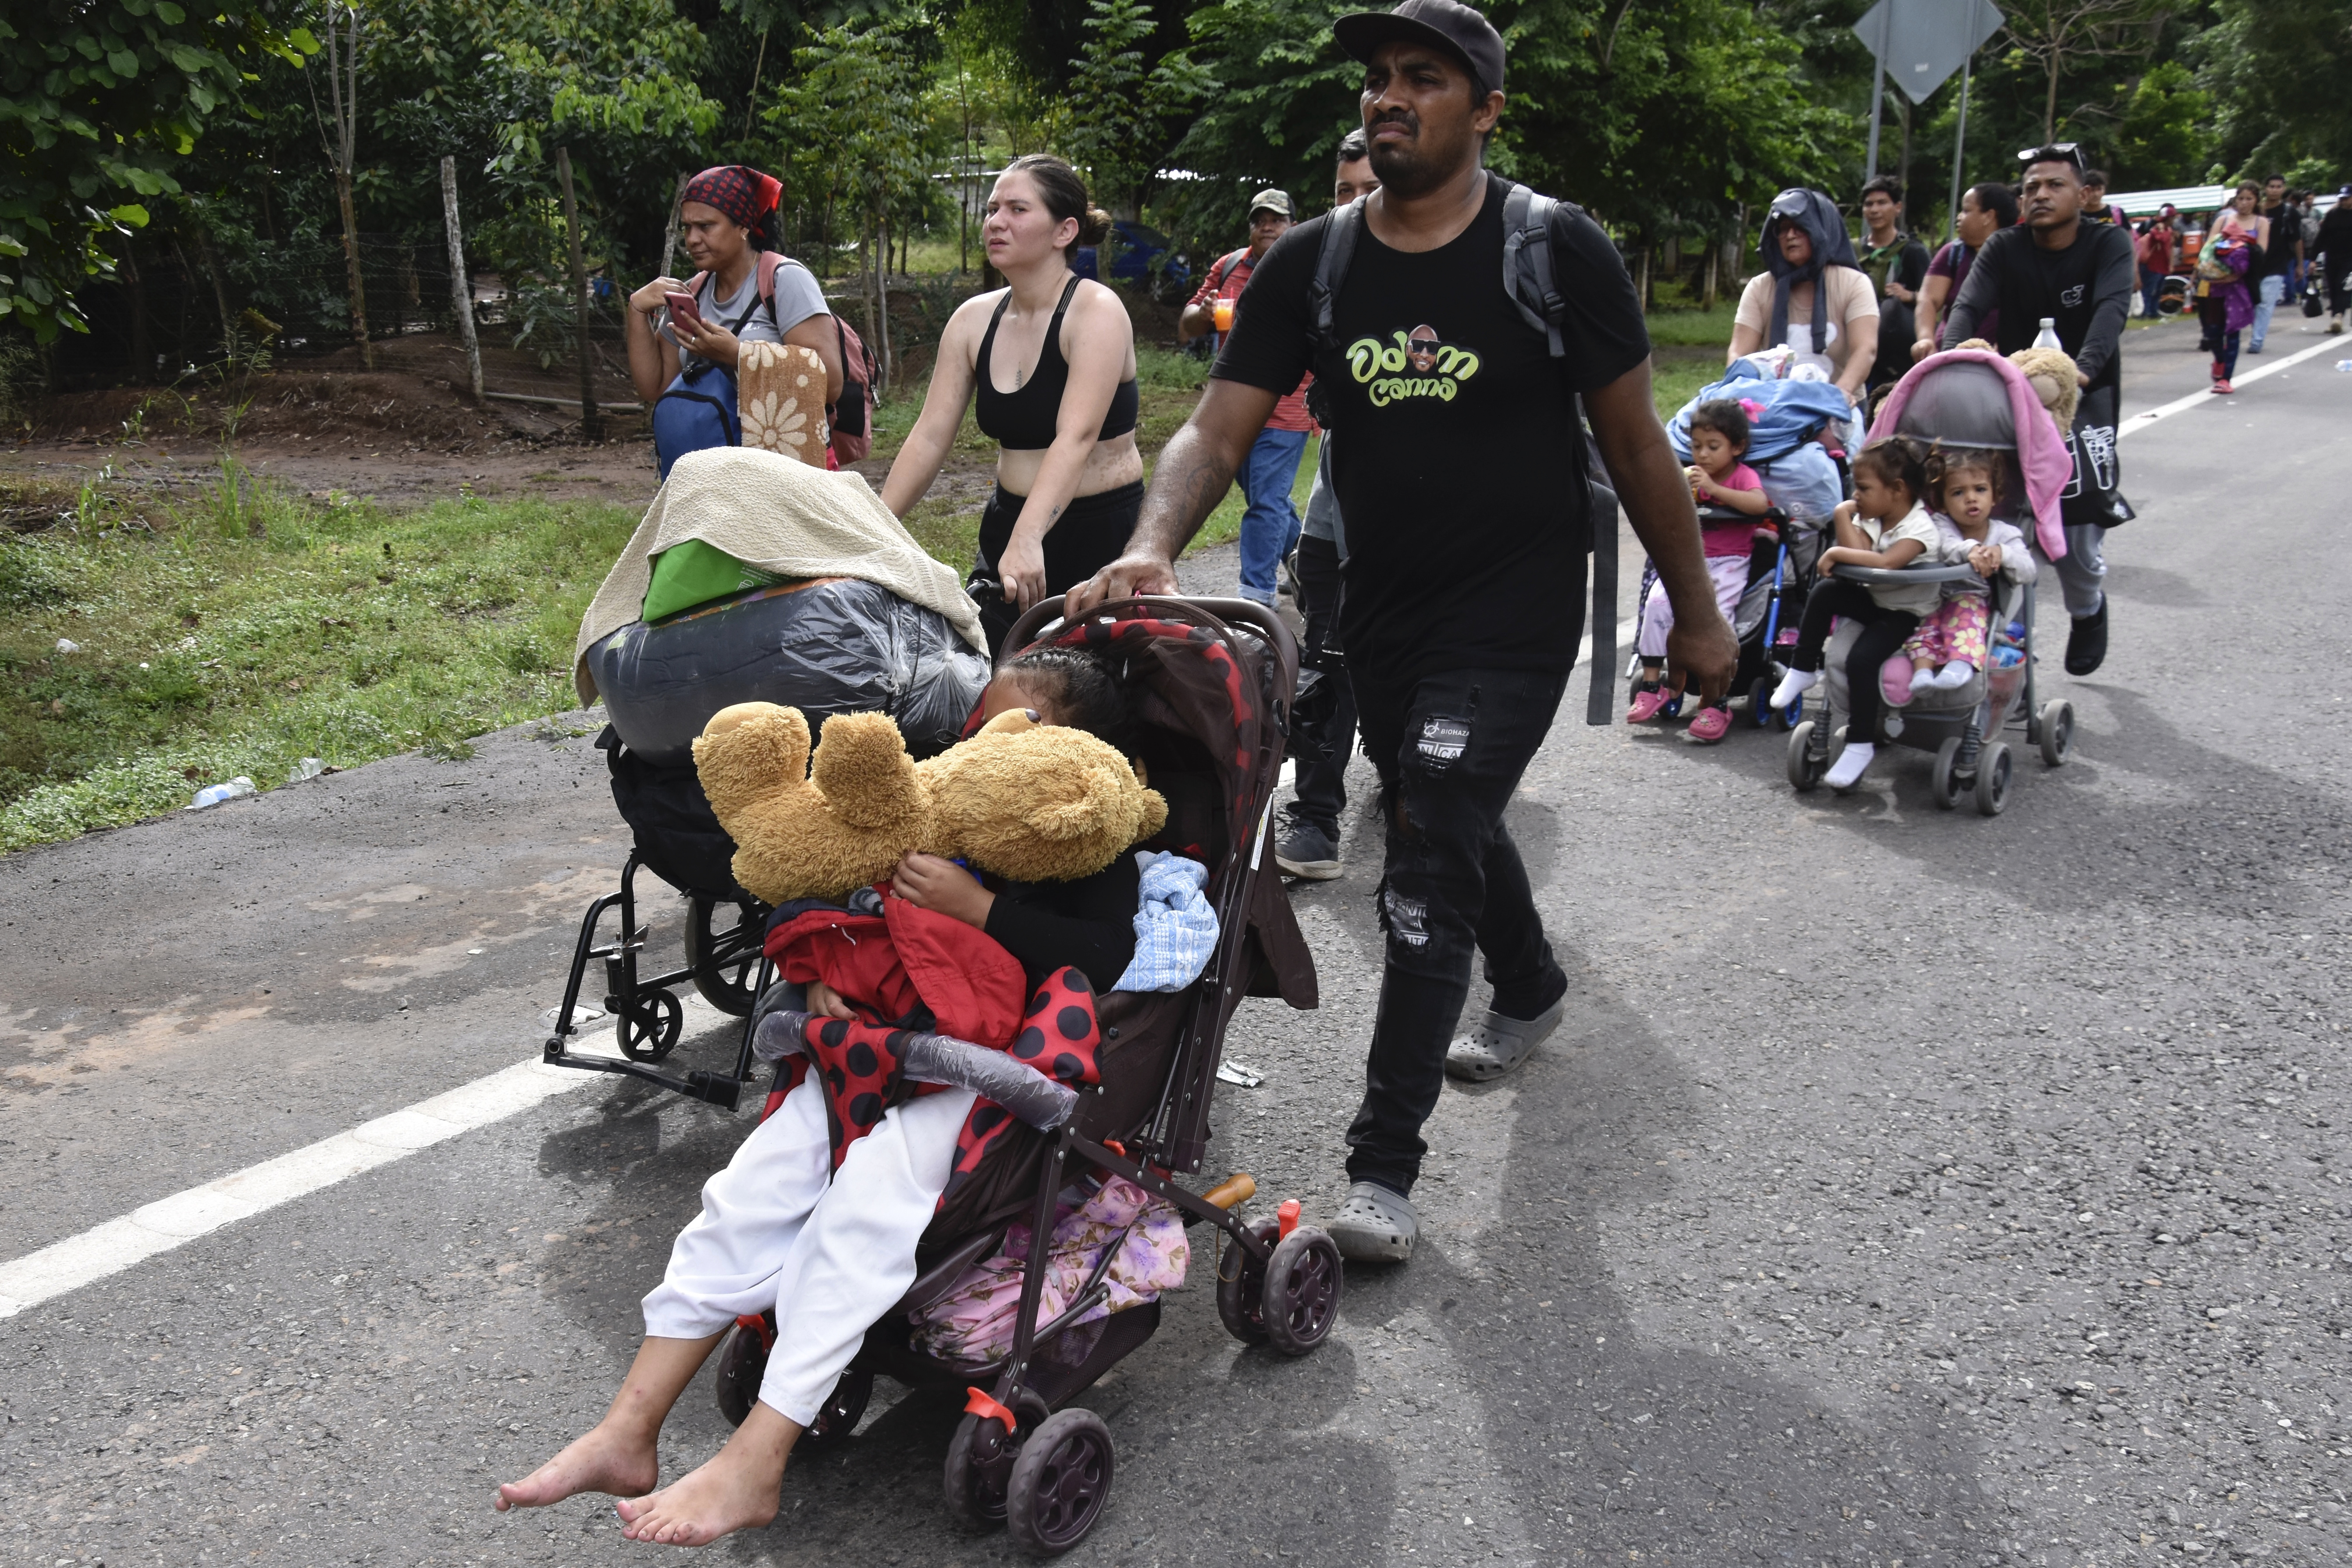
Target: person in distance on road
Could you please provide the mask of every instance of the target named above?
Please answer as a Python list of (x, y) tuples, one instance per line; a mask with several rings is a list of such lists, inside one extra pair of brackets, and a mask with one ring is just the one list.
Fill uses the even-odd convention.
[[(1305, 620), (1304, 648), (1323, 658), (1322, 678), (1332, 686), (1317, 740), (1323, 752), (1318, 759), (1301, 761), (1296, 773), (1295, 802), (1286, 812), (1286, 826), (1276, 846), (1276, 862), (1284, 872), (1310, 880), (1336, 879), (1345, 870), (1339, 850), (1340, 816), (1346, 804), (1345, 774), (1355, 747), (1356, 710), (1337, 629), (1345, 549), (1344, 526), (1330, 482), (1332, 438), (1325, 432), (1295, 559), (1299, 611)], [(1338, 152), (1333, 206), (1342, 206), (1379, 188), (1363, 129), (1359, 125), (1342, 137)]]
[(2347, 306), (2352, 306), (2352, 184), (2341, 187), (2336, 201), (2321, 220), (2317, 243), (2329, 317), (2328, 333), (2341, 334)]
[[(1239, 477), (1246, 503), (1239, 542), (1241, 596), (1271, 607), (1276, 603), (1277, 570), (1299, 536), (1301, 522), (1290, 500), (1298, 466), (1315, 423), (1307, 407), (1307, 383), (1304, 382), (1281, 399), (1254, 445)], [(1237, 300), (1269, 248), (1295, 222), (1295, 206), (1287, 192), (1266, 188), (1252, 198), (1248, 245), (1217, 259), (1179, 319), (1179, 337), (1186, 342), (1215, 331), (1218, 307)]]
[[(1994, 234), (2016, 223), (2019, 208), (2015, 194), (2007, 185), (1990, 181), (1969, 188), (1962, 196), (1956, 237), (1942, 247), (1931, 262), (1916, 304), (1916, 336), (1910, 352), (1915, 362), (1936, 351), (1939, 320), (1964, 281), (1982, 245)], [(1990, 340), (1999, 333), (1999, 313), (1996, 307), (1978, 321), (1978, 332)]]
[[(2076, 363), (2083, 395), (2068, 439), (2075, 468), (2063, 504), (2067, 555), (2053, 563), (2072, 622), (2064, 665), (2071, 675), (2087, 677), (2103, 664), (2109, 637), (2102, 535), (2106, 528), (2129, 521), (2134, 514), (2119, 492), (2119, 454), (2116, 438), (2120, 385), (2120, 344), (2136, 279), (2132, 236), (2118, 225), (2083, 222), (2082, 160), (2075, 143), (2060, 143), (2023, 152), (2022, 224), (1985, 240), (1942, 328), (1940, 342), (1948, 349), (1972, 336), (1989, 336), (2004, 355), (2030, 347), (2045, 318), (2053, 321), (2060, 345)], [(1998, 310), (1999, 322), (1987, 331), (1989, 315)]]
[[(1381, 902), (1386, 960), (1361, 1107), (1348, 1132), (1349, 1194), (1329, 1231), (1344, 1254), (1363, 1261), (1410, 1258), (1420, 1226), (1409, 1197), (1427, 1148), (1420, 1133), (1449, 1073), (1484, 1079), (1515, 1068), (1559, 1022), (1568, 991), (1503, 815), (1549, 727), (1578, 654), (1591, 511), (1580, 458), (1580, 396), (1612, 482), (1676, 609), (1668, 662), (1719, 702), (1737, 662), (1737, 644), (1715, 603), (1688, 487), (1651, 403), (1648, 340), (1630, 276), (1603, 231), (1572, 205), (1553, 208), (1547, 237), (1559, 299), (1559, 358), (1505, 290), (1503, 210), (1511, 187), (1482, 169), (1482, 151), (1505, 107), (1503, 41), (1483, 15), (1453, 0), (1405, 0), (1391, 12), (1344, 16), (1334, 26), (1340, 47), (1365, 65), (1360, 105), (1380, 189), (1360, 204), (1291, 229), (1260, 262), (1199, 406), (1161, 456), (1129, 551), (1070, 598), (1074, 615), (1129, 594), (1175, 591), (1174, 558), (1223, 494), (1271, 409), (1312, 368), (1324, 396), (1349, 548), (1340, 624), (1367, 750), (1380, 773), (1387, 835)], [(1346, 274), (1329, 278), (1328, 331), (1312, 301), (1327, 232), (1354, 237)], [(1496, 992), (1483, 1023), (1455, 1040), (1476, 950)], [(1409, 371), (1408, 353), (1430, 356), (1430, 371)]]

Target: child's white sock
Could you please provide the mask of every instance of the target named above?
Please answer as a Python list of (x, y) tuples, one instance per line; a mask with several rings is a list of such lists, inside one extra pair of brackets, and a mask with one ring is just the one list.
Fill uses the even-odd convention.
[(1929, 689), (1936, 684), (1937, 673), (1934, 666), (1923, 663), (1916, 667), (1909, 683), (1910, 689), (1915, 693)]
[(1874, 743), (1849, 742), (1825, 775), (1825, 783), (1833, 789), (1842, 789), (1852, 785), (1857, 781), (1874, 758)]
[(1769, 700), (1769, 705), (1776, 709), (1786, 708), (1815, 685), (1821, 678), (1819, 671), (1803, 671), (1791, 668), (1785, 674)]
[(1976, 673), (1975, 666), (1966, 660), (1953, 660), (1946, 665), (1933, 676), (1933, 683), (1937, 689), (1952, 690), (1965, 687)]

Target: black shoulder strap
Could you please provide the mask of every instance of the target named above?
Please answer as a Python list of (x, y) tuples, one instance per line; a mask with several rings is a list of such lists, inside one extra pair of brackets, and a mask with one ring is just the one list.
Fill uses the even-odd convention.
[(1503, 214), (1504, 243), (1502, 284), (1528, 327), (1546, 338), (1549, 354), (1556, 360), (1566, 357), (1561, 325), (1567, 302), (1559, 290), (1550, 239), (1550, 226), (1558, 202), (1514, 182), (1507, 186)]
[(1345, 281), (1364, 222), (1363, 199), (1360, 198), (1330, 214), (1322, 234), (1315, 273), (1308, 291), (1316, 351), (1338, 349), (1334, 319), (1336, 296)]

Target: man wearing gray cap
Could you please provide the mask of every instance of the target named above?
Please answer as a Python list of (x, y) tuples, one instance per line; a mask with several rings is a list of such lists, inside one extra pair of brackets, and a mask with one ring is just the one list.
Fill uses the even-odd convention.
[[(1216, 504), (1276, 400), (1313, 370), (1349, 542), (1339, 626), (1366, 750), (1379, 771), (1387, 834), (1380, 903), (1386, 960), (1361, 1107), (1348, 1131), (1349, 1194), (1329, 1233), (1351, 1259), (1401, 1261), (1412, 1256), (1420, 1226), (1409, 1197), (1428, 1149), (1420, 1133), (1448, 1075), (1478, 1082), (1516, 1069), (1562, 1019), (1570, 983), (1552, 952), (1504, 814), (1550, 726), (1583, 637), (1586, 559), (1594, 524), (1579, 402), (1613, 486), (1676, 611), (1667, 660), (1710, 703), (1727, 690), (1738, 648), (1714, 599), (1688, 487), (1654, 411), (1643, 311), (1620, 257), (1598, 226), (1570, 204), (1549, 204), (1482, 170), (1481, 153), (1504, 109), (1503, 41), (1481, 14), (1452, 0), (1406, 0), (1391, 12), (1340, 17), (1337, 41), (1365, 67), (1360, 104), (1380, 189), (1366, 199), (1292, 229), (1259, 262), (1199, 408), (1160, 456), (1127, 552), (1068, 595), (1069, 614), (1130, 594), (1176, 592), (1173, 559)], [(1482, 1020), (1457, 1037), (1475, 952), (1494, 991)]]
[[(1301, 522), (1291, 498), (1299, 463), (1314, 423), (1305, 405), (1305, 380), (1280, 399), (1254, 443), (1238, 476), (1246, 504), (1240, 537), (1241, 595), (1270, 607), (1276, 603), (1277, 567), (1299, 537)], [(1188, 342), (1213, 331), (1223, 337), (1238, 299), (1259, 261), (1295, 221), (1295, 207), (1287, 192), (1266, 188), (1251, 199), (1249, 245), (1217, 260), (1179, 320), (1180, 337)]]

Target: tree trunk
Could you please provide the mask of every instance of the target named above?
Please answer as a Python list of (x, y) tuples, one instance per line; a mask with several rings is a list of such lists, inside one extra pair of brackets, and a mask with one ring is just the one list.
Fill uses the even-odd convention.
[(145, 384), (152, 375), (154, 367), (149, 335), (148, 305), (142, 277), (135, 259), (135, 247), (127, 235), (123, 246), (124, 268), (131, 310), (130, 335), (131, 384)]
[(2060, 59), (2053, 50), (2047, 72), (2047, 88), (2045, 102), (2044, 146), (2055, 140), (2055, 119), (2060, 80)]
[(681, 173), (678, 177), (665, 236), (662, 254), (656, 265), (656, 276), (670, 276), (670, 268), (678, 250), (678, 237), (682, 220), (682, 205), (685, 189), (692, 177), (691, 173)]
[(1637, 295), (1643, 312), (1647, 314), (1651, 308), (1652, 261), (1652, 247), (1644, 235), (1641, 242), (1636, 281)]
[(444, 203), (445, 226), (450, 271), (453, 311), (466, 356), (472, 400), (478, 406), (484, 399), (480, 354), (472, 306), (470, 274), (465, 261), (453, 156), (444, 156), (440, 162), (440, 179)]
[(336, 171), (336, 184), (342, 226), (348, 290), (353, 339), (359, 349), (363, 367), (372, 371), (376, 365), (367, 323), (364, 286), (358, 247), (352, 186), (349, 168), (339, 166)]
[(1709, 243), (1706, 258), (1703, 279), (1701, 304), (1701, 311), (1712, 311), (1717, 300), (1719, 268), (1724, 247), (1719, 238)]
[(230, 310), (224, 279), (207, 236), (201, 228), (193, 228), (190, 235), (214, 294), (221, 330), (222, 349), (225, 358), (236, 354), (237, 334)]
[(579, 227), (571, 163), (566, 147), (558, 147), (555, 156), (566, 228), (572, 300), (575, 315), (583, 439), (599, 441), (603, 435), (601, 415), (594, 389), (594, 361), (590, 336), (588, 284)]
[(891, 384), (892, 371), (892, 354), (887, 285), (887, 259), (890, 253), (892, 238), (887, 215), (881, 218), (882, 254), (886, 259), (886, 267), (876, 276), (880, 332), (879, 348), (879, 372), (883, 389), (887, 389)]

